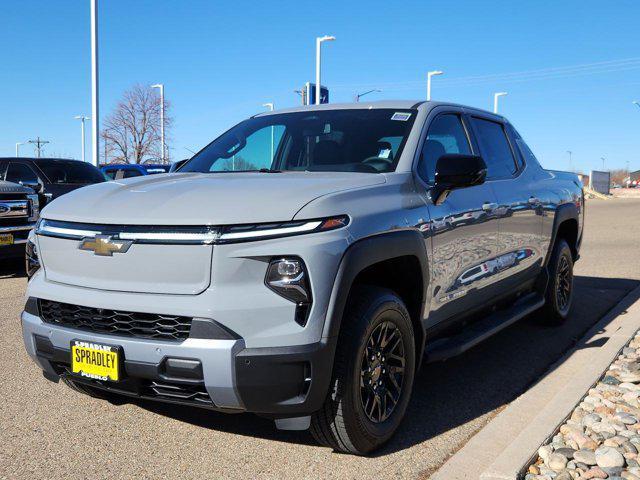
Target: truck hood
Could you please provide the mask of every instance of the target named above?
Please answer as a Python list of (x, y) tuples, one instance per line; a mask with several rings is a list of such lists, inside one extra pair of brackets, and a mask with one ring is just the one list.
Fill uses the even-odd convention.
[(153, 175), (97, 184), (78, 189), (57, 199), (43, 209), (42, 217), (47, 219), (88, 223), (142, 225), (221, 225), (272, 222), (291, 220), (299, 209), (314, 199), (327, 194), (385, 183), (385, 176), (381, 174), (330, 172), (294, 172), (272, 173), (244, 172), (240, 173), (181, 173)]

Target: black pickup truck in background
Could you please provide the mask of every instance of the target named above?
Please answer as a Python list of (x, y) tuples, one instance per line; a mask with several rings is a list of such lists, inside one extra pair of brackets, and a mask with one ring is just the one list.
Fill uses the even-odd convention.
[(103, 182), (107, 180), (103, 173), (90, 163), (69, 159), (37, 158), (17, 157), (13, 158), (0, 158), (0, 180), (16, 183), (31, 188), (38, 194), (41, 208), (55, 198), (81, 187), (92, 184)]
[(14, 257), (24, 257), (25, 246), (29, 231), (34, 227), (39, 215), (39, 202), (38, 195), (30, 188), (20, 185), (0, 180), (0, 261)]

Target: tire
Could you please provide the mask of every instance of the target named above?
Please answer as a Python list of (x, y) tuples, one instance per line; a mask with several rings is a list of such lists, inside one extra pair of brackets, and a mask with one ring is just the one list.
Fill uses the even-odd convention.
[(545, 304), (541, 311), (544, 323), (555, 325), (561, 324), (565, 322), (570, 312), (573, 299), (573, 257), (570, 247), (564, 239), (560, 238), (555, 243), (551, 258), (548, 265), (549, 279), (545, 295)]
[(415, 372), (415, 344), (412, 324), (407, 310), (402, 300), (392, 291), (376, 287), (356, 287), (350, 294), (339, 335), (331, 384), (323, 407), (312, 415), (311, 432), (317, 442), (337, 451), (359, 455), (365, 455), (377, 449), (390, 439), (402, 421), (410, 398)]

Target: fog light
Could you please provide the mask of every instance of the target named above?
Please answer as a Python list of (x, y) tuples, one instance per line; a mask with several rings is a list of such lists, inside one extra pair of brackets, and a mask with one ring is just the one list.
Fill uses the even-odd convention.
[(265, 284), (272, 290), (287, 299), (298, 304), (307, 304), (311, 303), (311, 295), (308, 278), (304, 264), (300, 259), (292, 258), (283, 258), (270, 261), (265, 280)]

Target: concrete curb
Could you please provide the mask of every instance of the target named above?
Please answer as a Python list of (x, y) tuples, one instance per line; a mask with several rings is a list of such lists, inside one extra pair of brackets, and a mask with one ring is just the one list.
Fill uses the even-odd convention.
[(573, 349), (551, 367), (545, 376), (508, 406), (482, 429), (461, 449), (429, 478), (433, 480), (468, 480), (477, 478), (483, 480), (516, 480), (522, 469), (545, 441), (571, 413), (589, 389), (607, 369), (621, 350), (633, 337), (640, 327), (640, 286), (628, 294), (584, 335)]

